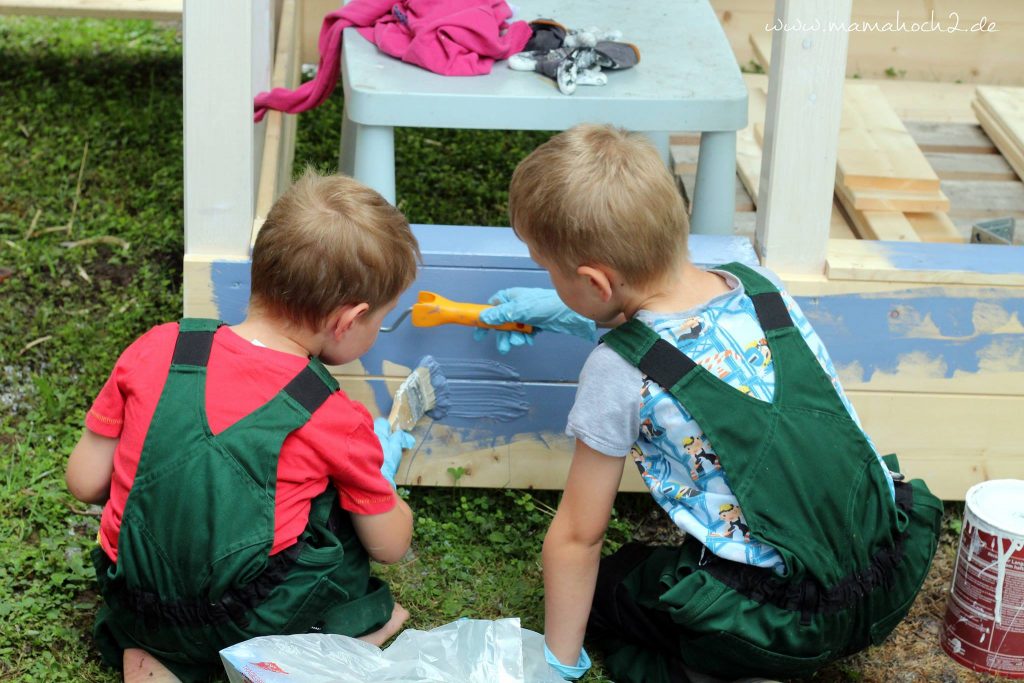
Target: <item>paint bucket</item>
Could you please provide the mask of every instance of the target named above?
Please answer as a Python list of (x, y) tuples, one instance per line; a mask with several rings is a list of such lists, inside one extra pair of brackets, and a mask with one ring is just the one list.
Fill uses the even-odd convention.
[(941, 644), (946, 653), (959, 664), (977, 671), (1013, 678), (1024, 678), (1024, 480), (991, 480), (971, 487), (967, 492), (963, 524), (947, 606)]

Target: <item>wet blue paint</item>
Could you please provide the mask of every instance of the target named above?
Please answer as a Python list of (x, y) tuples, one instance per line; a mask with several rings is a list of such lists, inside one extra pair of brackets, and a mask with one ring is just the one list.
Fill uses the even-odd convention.
[(250, 261), (216, 261), (211, 264), (211, 277), (214, 301), (220, 319), (229, 324), (237, 324), (245, 318), (250, 290)]
[[(910, 354), (918, 354), (929, 360), (941, 362), (944, 377), (952, 378), (956, 372), (977, 373), (983, 359), (991, 360), (994, 346), (1006, 361), (1008, 369), (1024, 370), (1024, 334), (980, 332), (975, 328), (973, 318), (977, 305), (984, 304), (1001, 308), (1006, 314), (1024, 322), (1024, 292), (991, 288), (936, 287), (875, 294), (856, 294), (795, 298), (829, 351), (835, 365), (841, 369), (858, 364), (862, 370), (861, 381), (868, 382), (876, 372), (894, 373), (903, 359)], [(933, 322), (942, 338), (926, 337), (917, 331), (928, 317)]]
[(967, 271), (995, 275), (1011, 274), (1024, 275), (1024, 249), (1014, 246), (983, 244), (914, 243), (904, 242), (877, 242), (878, 247), (894, 268), (909, 270), (953, 271)]

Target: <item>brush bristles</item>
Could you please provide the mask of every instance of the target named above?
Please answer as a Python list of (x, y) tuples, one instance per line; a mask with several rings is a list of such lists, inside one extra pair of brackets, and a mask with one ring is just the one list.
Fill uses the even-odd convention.
[(425, 414), (430, 413), (433, 418), (443, 417), (449, 405), (447, 390), (447, 382), (437, 362), (429, 355), (421, 360), (419, 365), (400, 385), (394, 396), (392, 427), (405, 430), (412, 429)]

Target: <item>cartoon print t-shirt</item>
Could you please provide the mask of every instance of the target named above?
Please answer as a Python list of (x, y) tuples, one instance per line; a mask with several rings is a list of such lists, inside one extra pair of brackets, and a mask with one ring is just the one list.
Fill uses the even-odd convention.
[[(655, 500), (682, 531), (700, 540), (711, 552), (725, 559), (784, 571), (783, 560), (775, 549), (759, 541), (746, 524), (742, 509), (731, 488), (713, 445), (683, 405), (607, 346), (601, 344), (589, 355), (580, 376), (576, 399), (569, 416), (566, 434), (611, 457), (630, 455)], [(637, 312), (638, 319), (723, 381), (761, 401), (773, 400), (775, 380), (771, 354), (751, 301), (736, 278), (725, 271), (712, 270), (726, 279), (731, 290), (694, 309), (675, 313)], [(861, 423), (839, 384), (835, 369), (822, 343), (793, 299), (783, 291), (782, 295), (794, 323), (825, 370), (854, 421)], [(755, 269), (782, 289), (777, 277), (768, 270)], [(893, 488), (891, 477), (879, 456), (878, 461)]]

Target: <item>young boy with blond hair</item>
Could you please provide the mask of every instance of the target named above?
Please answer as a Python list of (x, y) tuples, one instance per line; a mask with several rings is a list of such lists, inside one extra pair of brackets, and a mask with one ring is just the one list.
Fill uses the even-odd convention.
[[(516, 169), (510, 187), (510, 221), (534, 260), (548, 271), (556, 291), (518, 288), (500, 291), (481, 317), (487, 324), (515, 321), (595, 340), (597, 325), (614, 327), (585, 361), (566, 432), (577, 441), (564, 493), (543, 544), (547, 651), (549, 663), (566, 679), (578, 678), (590, 667), (583, 637), (603, 651), (606, 670), (619, 683), (687, 680), (694, 672), (731, 679), (746, 676), (804, 677), (834, 659), (881, 641), (906, 614), (927, 572), (935, 547), (942, 506), (919, 480), (904, 483), (894, 459), (881, 459), (860, 427), (822, 343), (796, 304), (770, 272), (733, 263), (704, 271), (687, 258), (688, 223), (681, 197), (659, 155), (643, 136), (606, 126), (582, 125), (558, 135), (529, 155)], [(633, 458), (654, 500), (687, 537), (676, 547), (627, 546), (602, 560), (602, 544), (627, 454)], [(533, 342), (528, 336), (501, 333), (498, 350)]]
[(394, 563), (409, 549), (413, 514), (392, 486), (402, 447), (411, 445), (411, 436), (374, 422), (364, 406), (347, 398), (324, 366), (356, 360), (374, 344), (382, 320), (414, 278), (420, 250), (404, 216), (377, 193), (345, 176), (321, 177), (309, 171), (274, 204), (253, 246), (250, 305), (244, 322), (229, 327), (215, 320), (187, 319), (154, 327), (124, 350), (86, 417), (84, 433), (69, 459), (65, 480), (76, 499), (105, 505), (93, 558), (104, 603), (93, 631), (105, 662), (124, 669), (125, 681), (202, 680), (220, 670), (219, 649), (255, 636), (319, 631), (360, 637), (379, 645), (399, 629), (409, 613), (393, 601), (386, 584), (369, 575), (369, 559)]

